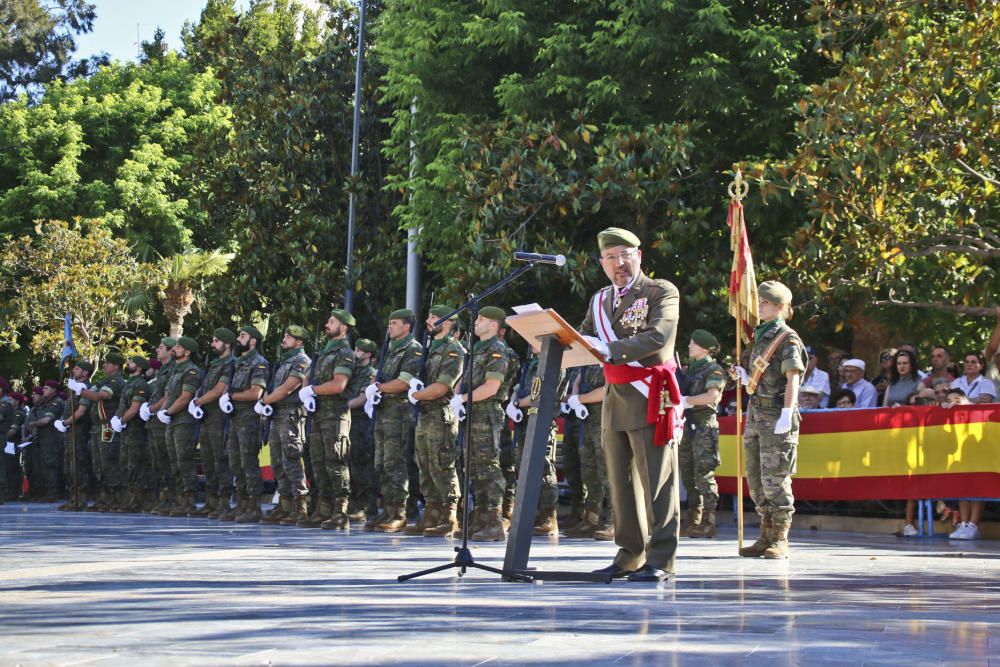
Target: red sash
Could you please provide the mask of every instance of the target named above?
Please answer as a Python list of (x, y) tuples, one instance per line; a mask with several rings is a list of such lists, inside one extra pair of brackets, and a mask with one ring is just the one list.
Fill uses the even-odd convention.
[(662, 402), (661, 395), (666, 392), (672, 405), (678, 405), (682, 399), (675, 373), (677, 367), (672, 359), (662, 364), (650, 367), (638, 367), (626, 365), (614, 365), (605, 363), (603, 367), (606, 380), (609, 384), (629, 384), (636, 381), (649, 381), (649, 390), (647, 404), (647, 423), (656, 425), (653, 445), (662, 447), (673, 438), (674, 430), (675, 411), (673, 407), (667, 407), (661, 412)]

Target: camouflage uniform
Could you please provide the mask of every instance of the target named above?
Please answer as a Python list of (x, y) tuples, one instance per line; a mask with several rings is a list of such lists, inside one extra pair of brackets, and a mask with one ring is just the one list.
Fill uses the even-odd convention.
[(92, 492), (96, 490), (92, 470), (89, 442), (90, 434), (90, 409), (93, 402), (86, 398), (71, 396), (71, 400), (65, 401), (63, 415), (64, 421), (70, 418), (75, 410), (86, 407), (86, 412), (79, 420), (67, 424), (68, 429), (64, 436), (63, 469), (71, 497), (73, 493), (74, 465), (73, 459), (74, 447), (76, 454), (76, 468), (77, 486), (82, 493)]
[[(273, 409), (268, 441), (272, 468), (280, 496), (287, 499), (308, 495), (308, 489), (302, 460), (305, 446), (305, 411), (295, 391), (278, 402), (271, 404)], [(284, 351), (273, 378), (272, 389), (281, 386), (290, 376), (305, 381), (309, 375), (310, 359), (300, 347)]]
[(706, 512), (714, 511), (717, 507), (719, 496), (714, 472), (720, 466), (717, 412), (718, 404), (726, 385), (725, 371), (710, 356), (690, 363), (686, 373), (690, 386), (687, 393), (692, 396), (700, 395), (713, 388), (719, 389), (719, 399), (709, 404), (688, 408), (685, 412), (685, 426), (678, 453), (681, 478), (688, 495), (688, 510), (701, 508)]
[[(517, 465), (517, 454), (515, 450), (514, 435), (518, 434), (521, 439), (526, 431), (526, 421), (513, 424), (513, 429), (507, 428), (508, 423), (506, 419), (501, 430), (500, 451), (500, 462), (505, 482), (503, 506), (505, 512), (504, 516), (509, 519), (516, 497)], [(506, 349), (508, 365), (505, 377), (497, 394), (504, 402), (508, 401), (512, 390), (519, 382), (522, 365), (515, 351), (505, 341), (501, 341)]]
[[(233, 401), (234, 410), (231, 414), (231, 418), (228, 442), (228, 451), (229, 465), (236, 479), (238, 494), (241, 490), (251, 502), (257, 503), (263, 491), (263, 485), (259, 461), (261, 445), (261, 417), (253, 410), (255, 401)], [(230, 388), (231, 395), (243, 392), (254, 386), (266, 388), (270, 372), (270, 363), (254, 348), (242, 354), (235, 362), (233, 378)]]
[[(313, 469), (313, 492), (319, 501), (326, 502), (332, 507), (335, 501), (346, 501), (350, 495), (351, 480), (350, 461), (350, 438), (352, 414), (348, 406), (349, 383), (343, 392), (333, 395), (315, 395), (316, 409), (312, 417), (312, 427), (309, 437), (309, 446)], [(354, 373), (355, 360), (352, 349), (345, 337), (328, 341), (316, 360), (312, 384), (316, 386), (332, 381), (336, 375), (346, 376), (349, 382)]]
[(38, 426), (35, 440), (36, 444), (28, 449), (36, 449), (34, 459), (37, 467), (29, 478), (32, 485), (38, 487), (31, 492), (36, 495), (35, 491), (39, 491), (46, 496), (55, 496), (59, 491), (60, 466), (63, 454), (62, 446), (63, 442), (62, 435), (54, 426), (52, 422), (61, 418), (64, 408), (63, 401), (55, 395), (35, 409), (35, 414), (32, 420), (47, 418), (51, 420), (48, 425)]
[[(147, 442), (150, 450), (153, 472), (157, 482), (161, 496), (165, 499), (172, 498), (178, 490), (175, 485), (176, 473), (176, 456), (167, 445), (166, 436), (166, 426), (154, 415), (146, 422)], [(148, 402), (150, 406), (155, 405), (164, 395), (165, 390), (176, 365), (172, 357), (159, 369), (154, 379), (147, 381)]]
[[(537, 511), (539, 515), (554, 512), (557, 508), (559, 499), (556, 466), (557, 426), (555, 419), (559, 414), (559, 399), (565, 392), (567, 381), (567, 373), (561, 369), (557, 386), (553, 421), (549, 425), (545, 458)], [(539, 370), (539, 356), (534, 356), (528, 361), (529, 367), (526, 377), (527, 393), (530, 394), (530, 388)], [(526, 448), (522, 446), (517, 453), (518, 463), (518, 470), (520, 470), (523, 454)], [(534, 407), (528, 409), (528, 415), (535, 411)], [(524, 388), (518, 393), (523, 396)]]
[[(409, 472), (406, 456), (406, 451), (411, 450), (415, 424), (412, 407), (408, 401), (406, 391), (395, 394), (385, 394), (377, 408), (375, 434), (375, 466), (379, 473), (380, 485), (386, 507), (405, 508), (409, 493)], [(401, 339), (391, 341), (382, 368), (382, 383), (397, 379), (407, 383), (419, 374), (420, 358), (423, 354), (421, 345), (410, 335)]]
[(92, 431), (92, 456), (97, 473), (98, 480), (102, 491), (117, 494), (122, 486), (121, 453), (121, 444), (119, 435), (110, 428), (110, 420), (118, 406), (125, 383), (124, 377), (119, 373), (98, 383), (97, 391), (103, 392), (106, 398), (96, 402), (91, 411)]
[[(168, 452), (172, 450), (175, 454), (176, 466), (175, 486), (186, 494), (195, 494), (197, 490), (197, 473), (195, 460), (196, 444), (194, 432), (196, 421), (186, 407), (172, 416), (166, 430), (166, 440)], [(182, 393), (189, 392), (193, 396), (199, 391), (204, 373), (189, 359), (176, 365), (167, 384), (165, 391), (166, 399), (162, 409), (166, 410), (175, 403)]]
[[(378, 475), (374, 463), (375, 449), (371, 422), (363, 407), (351, 409), (350, 443), (349, 441), (351, 497), (362, 506), (376, 504), (379, 491)], [(376, 370), (371, 364), (363, 366), (355, 365), (344, 396), (349, 401), (362, 394), (375, 377)]]
[[(124, 428), (120, 435), (122, 444), (121, 449), (121, 464), (127, 491), (133, 496), (133, 500), (138, 499), (151, 489), (147, 472), (150, 466), (144, 424), (137, 413), (132, 420), (124, 424)], [(140, 375), (127, 378), (121, 394), (116, 413), (120, 420), (134, 403), (144, 404), (148, 397), (148, 388), (146, 380)]]
[[(471, 472), (473, 490), (477, 501), (489, 512), (499, 512), (502, 506), (504, 491), (504, 477), (500, 465), (500, 431), (504, 426), (505, 416), (499, 391), (497, 395), (489, 399), (467, 405), (468, 415), (465, 421), (471, 425), (468, 435), (471, 439), (472, 451)], [(508, 354), (502, 341), (495, 337), (478, 341), (473, 346), (471, 386), (472, 390), (490, 380), (504, 381), (508, 366)]]
[(758, 327), (750, 359), (751, 368), (758, 357), (762, 356), (774, 338), (785, 331), (792, 331), (773, 355), (751, 398), (747, 416), (744, 444), (748, 486), (758, 514), (771, 520), (776, 527), (790, 523), (794, 510), (791, 475), (795, 472), (796, 452), (801, 418), (796, 404), (792, 408), (792, 428), (787, 434), (775, 434), (774, 430), (784, 404), (784, 395), (787, 383), (786, 371), (797, 370), (804, 374), (808, 358), (805, 349), (798, 335), (780, 319)]
[[(458, 479), (456, 472), (456, 455), (455, 444), (458, 428), (458, 421), (448, 406), (453, 391), (448, 391), (439, 399), (418, 402), (419, 413), (415, 437), (415, 452), (421, 475), (421, 485), (426, 501), (448, 505), (457, 503), (459, 495)], [(451, 337), (431, 341), (426, 367), (426, 386), (441, 383), (453, 389), (461, 378), (465, 351), (462, 345)]]
[[(19, 450), (15, 449), (15, 455), (4, 454), (7, 479), (7, 489), (8, 497), (17, 498), (20, 493), (23, 481)], [(17, 444), (21, 441), (22, 428), (27, 418), (27, 412), (23, 407), (15, 409), (7, 431), (7, 439)]]
[[(586, 495), (582, 473), (582, 463), (580, 447), (582, 434), (586, 432), (586, 424), (571, 412), (563, 414), (563, 434), (561, 452), (561, 468), (567, 488), (567, 495), (573, 509), (574, 516), (582, 516), (583, 503)], [(572, 386), (581, 370), (577, 368), (567, 371), (566, 384), (567, 388)], [(558, 411), (555, 418), (559, 417)]]
[[(602, 514), (605, 500), (610, 500), (608, 479), (603, 447), (601, 442), (602, 424), (602, 403), (586, 404), (588, 411), (587, 419), (578, 422), (585, 432), (579, 442), (581, 477), (584, 485), (586, 506), (592, 510)], [(601, 365), (591, 365), (580, 370), (584, 375), (581, 380), (579, 394), (583, 395), (604, 385), (605, 381), (603, 369)], [(564, 436), (564, 447), (567, 442)]]
[[(7, 441), (6, 434), (12, 423), (15, 412), (15, 408), (12, 400), (5, 396), (0, 398), (0, 444), (4, 445)], [(0, 504), (6, 499), (8, 491), (7, 486), (7, 463), (8, 456), (4, 452), (0, 452)]]
[[(227, 506), (234, 488), (233, 473), (230, 468), (226, 437), (226, 430), (228, 417), (220, 408), (217, 401), (212, 401), (201, 406), (204, 413), (201, 422), (199, 433), (200, 458), (205, 478), (206, 496), (210, 499), (222, 499)], [(211, 360), (205, 374), (204, 387), (206, 392), (216, 387), (220, 382), (226, 385), (228, 391), (234, 366), (233, 354)]]

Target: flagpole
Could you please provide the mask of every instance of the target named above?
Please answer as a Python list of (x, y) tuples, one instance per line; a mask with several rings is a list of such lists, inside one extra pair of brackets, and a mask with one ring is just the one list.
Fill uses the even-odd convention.
[[(737, 468), (736, 491), (736, 505), (738, 540), (738, 550), (743, 549), (744, 526), (743, 480), (744, 462), (742, 384), (737, 377), (736, 388), (736, 457)], [(740, 170), (736, 170), (734, 179), (727, 188), (730, 196), (731, 240), (736, 239), (738, 247), (733, 247), (734, 253), (742, 253), (742, 244), (745, 234), (741, 200), (748, 194), (749, 184), (744, 181)], [(744, 289), (739, 289), (736, 295), (737, 303), (736, 326), (736, 365), (742, 364), (742, 348), (744, 329), (743, 311), (749, 305), (742, 302)], [(747, 276), (740, 275), (741, 282), (746, 280)]]

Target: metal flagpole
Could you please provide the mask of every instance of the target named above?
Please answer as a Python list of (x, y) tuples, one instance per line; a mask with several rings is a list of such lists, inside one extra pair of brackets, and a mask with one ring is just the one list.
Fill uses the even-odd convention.
[[(364, 58), (366, 19), (366, 0), (360, 0), (360, 7), (356, 69), (352, 142), (351, 175), (352, 179), (356, 178), (359, 168), (359, 144), (363, 66)], [(353, 303), (355, 278), (353, 274), (353, 258), (355, 243), (355, 230), (357, 199), (355, 192), (356, 187), (352, 187), (349, 198), (347, 253), (345, 272), (345, 298), (344, 309), (351, 313), (353, 309)]]
[[(742, 347), (745, 324), (743, 314), (750, 304), (744, 303), (744, 291), (757, 289), (755, 285), (749, 285), (748, 281), (754, 282), (752, 264), (749, 260), (741, 269), (740, 260), (744, 247), (745, 231), (741, 200), (748, 194), (749, 186), (742, 178), (741, 170), (737, 170), (734, 179), (728, 187), (730, 204), (731, 246), (734, 252), (733, 278), (738, 276), (739, 286), (735, 293), (736, 301), (736, 343), (737, 365), (742, 364)], [(736, 458), (737, 462), (736, 503), (738, 538), (738, 549), (743, 549), (744, 524), (743, 489), (744, 453), (743, 437), (742, 383), (737, 377), (736, 388)], [(732, 304), (734, 282), (731, 278), (730, 288)]]

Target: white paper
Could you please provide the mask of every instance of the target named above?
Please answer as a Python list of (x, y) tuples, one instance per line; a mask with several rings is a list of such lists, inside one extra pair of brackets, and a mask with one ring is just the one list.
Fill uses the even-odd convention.
[(15, 455), (15, 445), (11, 442), (7, 442), (4, 451), (5, 454), (10, 455)]
[(535, 303), (531, 303), (518, 306), (513, 306), (512, 309), (515, 313), (520, 315), (528, 313), (542, 311), (543, 309), (539, 304)]

